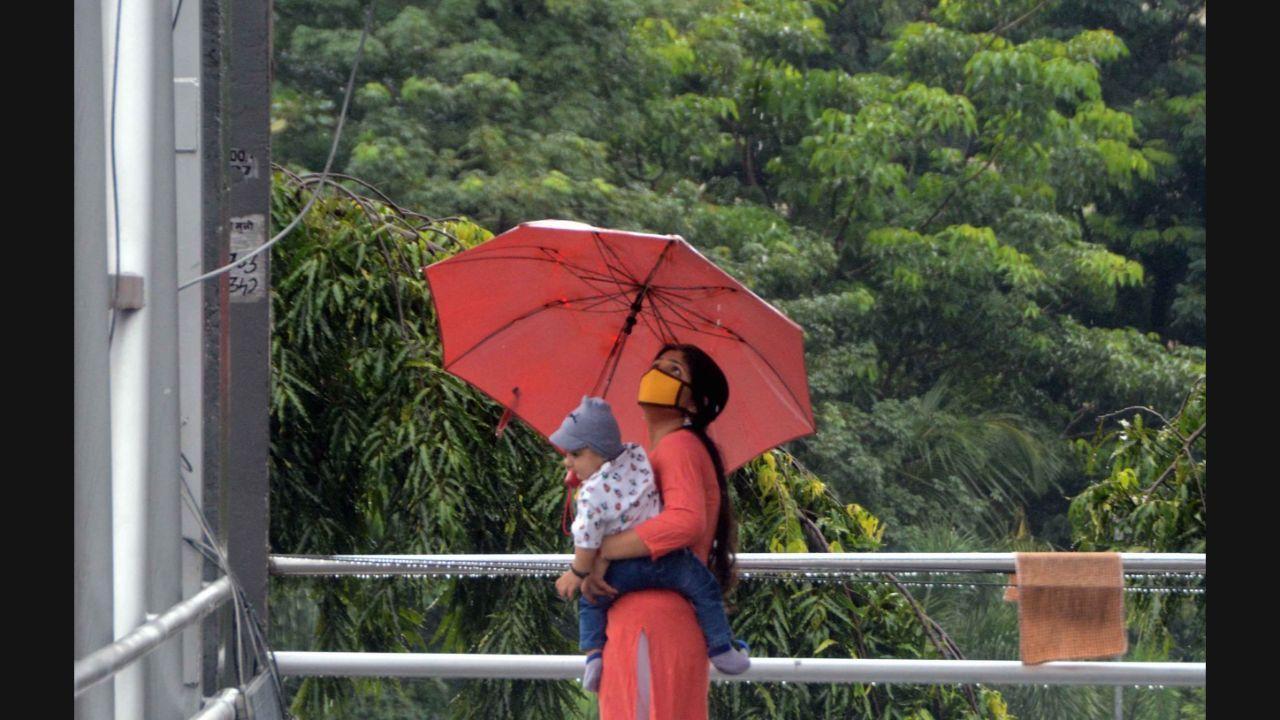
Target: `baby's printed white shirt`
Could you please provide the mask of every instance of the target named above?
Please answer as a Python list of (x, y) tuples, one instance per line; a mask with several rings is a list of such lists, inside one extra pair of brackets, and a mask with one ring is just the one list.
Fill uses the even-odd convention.
[(616, 458), (603, 464), (600, 469), (580, 484), (576, 504), (576, 515), (571, 528), (575, 546), (591, 549), (599, 548), (604, 537), (627, 530), (660, 512), (661, 503), (654, 479), (653, 471), (643, 448), (639, 444), (625, 443), (623, 452)]

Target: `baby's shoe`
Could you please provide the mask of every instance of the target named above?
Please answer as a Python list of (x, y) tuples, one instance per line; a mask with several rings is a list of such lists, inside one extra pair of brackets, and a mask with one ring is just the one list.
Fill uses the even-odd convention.
[(588, 655), (586, 658), (582, 682), (585, 689), (591, 692), (598, 692), (602, 670), (602, 651), (597, 651)]
[(742, 640), (733, 640), (731, 645), (724, 649), (717, 648), (718, 653), (710, 655), (710, 661), (717, 670), (728, 675), (738, 675), (750, 668), (749, 646)]

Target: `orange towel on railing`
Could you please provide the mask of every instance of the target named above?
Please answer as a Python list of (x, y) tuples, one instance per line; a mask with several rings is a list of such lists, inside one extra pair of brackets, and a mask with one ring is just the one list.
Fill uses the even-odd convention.
[(1014, 587), (1006, 589), (1004, 600), (1019, 603), (1020, 655), (1023, 664), (1036, 664), (1049, 661), (1108, 658), (1124, 654), (1128, 648), (1124, 620), (1124, 587), (1122, 562), (1118, 553), (1047, 552), (1047, 553), (1015, 553), (1016, 574), (1013, 578)]

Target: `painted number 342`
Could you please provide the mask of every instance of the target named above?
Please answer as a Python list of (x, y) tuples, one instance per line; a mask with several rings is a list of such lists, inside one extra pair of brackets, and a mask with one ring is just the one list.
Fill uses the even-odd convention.
[[(257, 289), (259, 282), (257, 278), (253, 276), (258, 268), (257, 260), (256, 256), (238, 264), (234, 267), (238, 272), (232, 273), (229, 278), (229, 293), (238, 294), (245, 296), (253, 294)], [(237, 254), (233, 252), (229, 254), (231, 261), (235, 261)]]

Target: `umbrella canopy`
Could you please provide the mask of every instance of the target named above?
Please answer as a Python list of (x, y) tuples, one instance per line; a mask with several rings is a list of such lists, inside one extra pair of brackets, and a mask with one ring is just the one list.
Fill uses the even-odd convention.
[(490, 396), (543, 435), (549, 436), (585, 394), (604, 397), (612, 405), (625, 441), (647, 443), (647, 430), (636, 398), (639, 381), (663, 343), (678, 342), (697, 345), (715, 360), (728, 378), (730, 393), (725, 409), (708, 430), (722, 454), (728, 472), (775, 445), (815, 432), (803, 356), (803, 329), (702, 256), (682, 238), (604, 229), (576, 222), (547, 220), (522, 224), (480, 245), (424, 268), (437, 311), (445, 368)]

